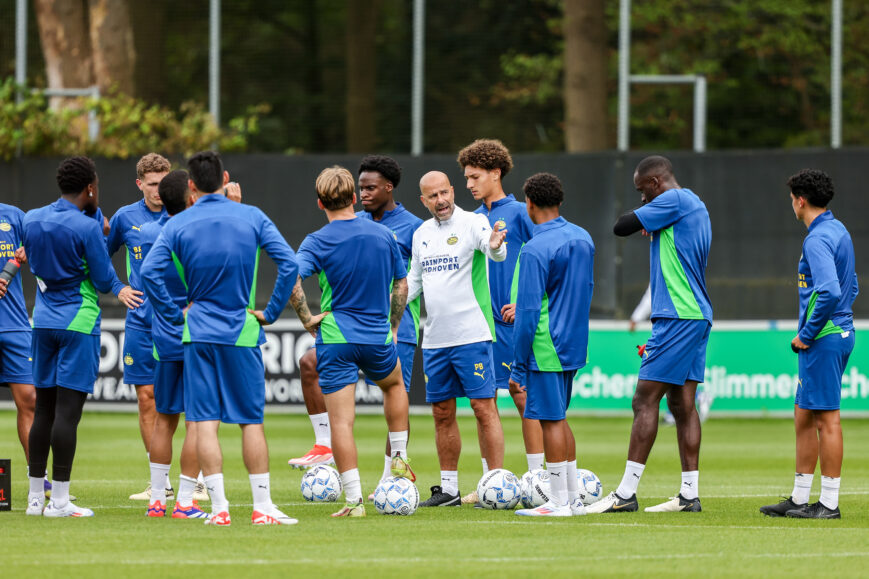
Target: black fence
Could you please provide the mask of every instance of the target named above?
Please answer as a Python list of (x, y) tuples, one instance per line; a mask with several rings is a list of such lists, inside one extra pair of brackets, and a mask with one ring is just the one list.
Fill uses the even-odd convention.
[[(670, 154), (679, 184), (694, 190), (706, 203), (712, 220), (713, 240), (706, 279), (717, 319), (793, 319), (797, 316), (796, 269), (806, 228), (793, 217), (785, 180), (802, 167), (821, 168), (831, 174), (838, 189), (831, 208), (850, 230), (856, 249), (858, 274), (869, 267), (869, 222), (863, 217), (869, 213), (869, 197), (859, 190), (861, 164), (869, 159), (869, 149), (840, 150), (762, 151)], [(566, 218), (588, 229), (596, 245), (595, 289), (592, 307), (594, 318), (622, 319), (629, 315), (648, 283), (648, 240), (638, 235), (626, 240), (615, 238), (610, 228), (619, 214), (639, 204), (639, 194), (633, 189), (633, 169), (644, 154), (603, 153), (586, 155), (515, 155), (515, 168), (504, 180), (506, 190), (523, 199), (521, 188), (526, 177), (543, 170), (558, 175), (565, 185), (566, 199), (562, 211)], [(265, 155), (227, 155), (224, 161), (232, 179), (242, 184), (244, 202), (260, 206), (274, 221), (292, 246), (297, 248), (305, 235), (325, 224), (325, 216), (317, 209), (313, 183), (321, 168), (339, 163), (355, 173), (361, 156), (335, 155), (299, 156)], [(59, 159), (25, 158), (0, 165), (0, 201), (28, 210), (52, 202), (58, 196), (54, 176)], [(446, 171), (455, 186), (457, 204), (468, 210), (476, 207), (452, 155), (396, 156), (404, 175), (395, 197), (421, 218), (429, 217), (419, 200), (417, 182), (427, 170)], [(135, 160), (97, 160), (103, 211), (110, 217), (118, 208), (142, 198), (135, 185)], [(276, 273), (269, 260), (263, 260), (258, 288), (257, 304), (266, 304)], [(114, 299), (103, 299), (105, 317), (123, 316)], [(869, 317), (869, 301), (858, 298), (854, 308), (856, 317)], [(24, 274), (25, 291), (31, 304), (35, 289), (32, 276)], [(312, 302), (320, 293), (310, 281), (305, 285)], [(124, 272), (122, 254), (115, 257), (118, 272)]]

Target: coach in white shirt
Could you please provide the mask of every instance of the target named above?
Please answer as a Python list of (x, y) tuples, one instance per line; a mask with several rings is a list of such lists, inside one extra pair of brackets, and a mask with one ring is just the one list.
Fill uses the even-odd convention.
[(432, 487), (432, 496), (420, 506), (461, 506), (457, 471), (461, 442), (456, 416), (456, 397), (468, 397), (477, 420), (479, 439), (485, 442), (489, 468), (502, 468), (504, 453), (503, 433), (497, 409), (492, 344), (495, 335), (488, 281), (488, 259), (503, 261), (506, 257), (505, 232), (491, 228), (485, 216), (465, 211), (455, 206), (453, 188), (444, 172), (429, 172), (420, 180), (421, 200), (433, 217), (418, 228), (413, 237), (411, 263), (408, 278), (408, 301), (424, 292), (427, 316), (422, 346), (424, 370), (426, 377), (426, 401), (432, 404), (441, 474), (441, 485)]

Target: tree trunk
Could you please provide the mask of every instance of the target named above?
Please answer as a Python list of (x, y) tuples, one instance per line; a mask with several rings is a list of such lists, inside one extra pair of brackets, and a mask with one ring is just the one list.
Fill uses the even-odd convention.
[(93, 55), (94, 76), (103, 95), (115, 84), (119, 91), (130, 95), (134, 95), (134, 80), (136, 55), (127, 0), (88, 0), (90, 27), (90, 37)]
[(564, 0), (564, 75), (565, 137), (566, 147), (569, 152), (594, 151), (608, 148), (607, 129), (607, 40), (604, 16), (604, 0)]
[[(48, 87), (52, 89), (69, 88), (84, 88), (93, 85), (92, 59), (84, 0), (33, 0), (45, 62)], [(51, 98), (51, 106), (55, 109), (61, 107), (65, 99)]]
[(347, 86), (346, 101), (346, 132), (347, 152), (371, 152), (377, 143), (375, 97), (377, 83), (376, 76), (376, 35), (380, 0), (353, 0), (347, 4), (346, 39)]

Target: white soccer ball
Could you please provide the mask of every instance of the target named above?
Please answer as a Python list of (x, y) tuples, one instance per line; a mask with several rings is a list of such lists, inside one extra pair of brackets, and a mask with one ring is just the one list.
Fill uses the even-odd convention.
[(494, 469), (485, 474), (480, 480), (477, 487), (478, 500), (486, 509), (503, 510), (513, 509), (519, 501), (521, 496), (520, 481), (513, 473), (505, 469)]
[(551, 493), (550, 488), (550, 475), (547, 470), (539, 469), (535, 469), (524, 474), (523, 479), (524, 484), (522, 490), (521, 499), (522, 503), (525, 508), (535, 508), (542, 505), (548, 501)]
[(401, 477), (388, 477), (380, 482), (374, 493), (374, 506), (379, 513), (387, 515), (412, 515), (419, 506), (419, 492), (416, 486), (409, 479)]
[(596, 474), (591, 471), (584, 469), (578, 469), (577, 474), (580, 497), (583, 505), (590, 505), (600, 500), (603, 495), (602, 488), (602, 483)]
[(338, 498), (343, 490), (339, 473), (335, 468), (325, 465), (318, 465), (308, 470), (303, 477), (301, 483), (301, 491), (303, 496), (307, 501), (320, 502), (335, 502)]

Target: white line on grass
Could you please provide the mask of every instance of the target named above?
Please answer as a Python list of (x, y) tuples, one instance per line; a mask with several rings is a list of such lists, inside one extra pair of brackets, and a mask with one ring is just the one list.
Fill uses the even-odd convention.
[[(808, 526), (788, 526), (736, 525), (725, 524), (717, 525), (708, 525), (687, 523), (682, 525), (642, 523), (617, 523), (589, 522), (587, 526), (652, 528), (661, 529), (688, 529), (745, 530), (783, 530), (836, 531), (854, 531), (865, 532), (866, 528), (858, 527)], [(539, 521), (532, 523), (526, 520), (522, 521), (475, 520), (471, 521), (454, 521), (457, 523), (462, 522), (476, 525), (483, 524), (506, 525), (555, 525), (564, 523), (557, 521)]]

